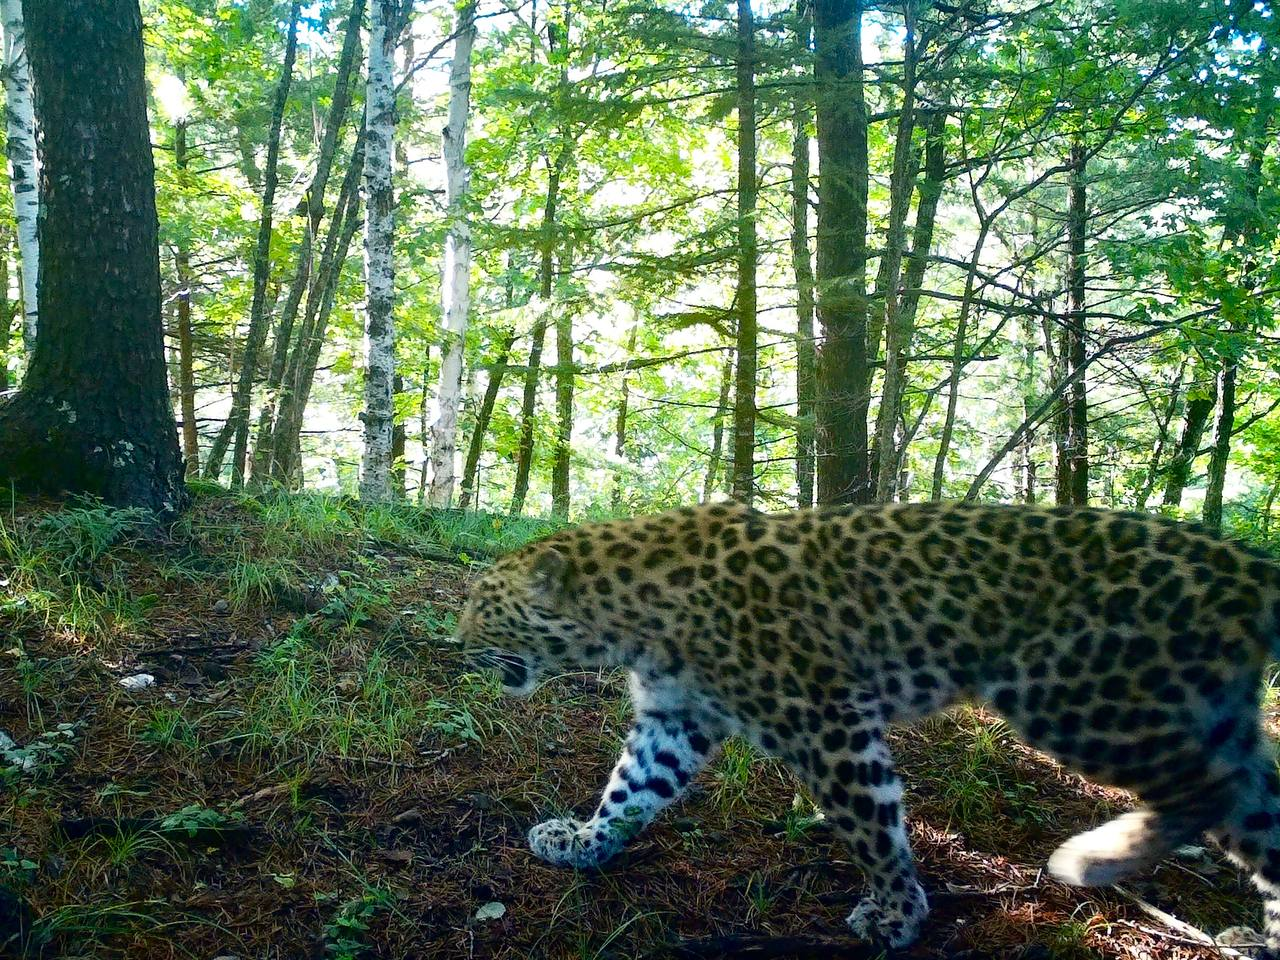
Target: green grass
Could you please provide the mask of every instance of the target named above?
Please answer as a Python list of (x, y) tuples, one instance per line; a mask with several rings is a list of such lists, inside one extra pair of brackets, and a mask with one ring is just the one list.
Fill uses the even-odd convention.
[(134, 545), (153, 525), (153, 516), (141, 509), (118, 509), (75, 500), (71, 505), (33, 520), (14, 516), (0, 517), (0, 601), (0, 625), (20, 630), (38, 626), (52, 628), (81, 641), (112, 640), (143, 625), (156, 597), (148, 595), (134, 597), (122, 581), (118, 564), (111, 563), (111, 552)]
[(196, 725), (178, 708), (158, 705), (151, 708), (149, 715), (136, 734), (139, 740), (167, 750), (175, 749), (193, 751), (199, 747), (198, 731)]
[(280, 594), (296, 577), (296, 569), (289, 560), (269, 557), (255, 558), (244, 552), (235, 557), (230, 563), (227, 574), (226, 598), (234, 609), (243, 609), (250, 605), (266, 605), (275, 601)]
[(987, 825), (1001, 820), (1024, 826), (1042, 826), (1052, 821), (1052, 813), (1040, 803), (1040, 786), (1029, 779), (1017, 762), (1016, 736), (1003, 720), (984, 717), (971, 710), (963, 708), (926, 722), (922, 728), (932, 740), (949, 743), (947, 749), (937, 751), (938, 798), (947, 811), (953, 824), (962, 829), (975, 824)]
[(445, 689), (426, 685), (411, 663), (388, 656), (377, 646), (350, 647), (350, 638), (334, 637), (319, 617), (301, 619), (287, 638), (261, 654), (253, 670), (252, 683), (241, 716), (231, 722), (227, 739), (252, 752), (266, 752), (311, 764), (323, 757), (359, 760), (412, 762), (425, 738), (446, 747), (467, 743), (480, 743), (504, 727), (497, 692), (490, 678), (464, 674)]

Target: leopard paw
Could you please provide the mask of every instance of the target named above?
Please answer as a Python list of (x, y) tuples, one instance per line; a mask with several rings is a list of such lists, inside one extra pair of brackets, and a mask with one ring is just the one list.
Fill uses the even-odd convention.
[(582, 825), (579, 821), (568, 819), (552, 819), (533, 826), (528, 833), (528, 843), (532, 852), (541, 859), (558, 866), (577, 866), (581, 855), (579, 835)]
[(880, 907), (874, 898), (868, 897), (860, 902), (846, 918), (846, 922), (856, 938), (864, 940), (871, 940), (879, 936), (878, 926), (881, 914)]
[(882, 905), (875, 897), (868, 897), (861, 901), (847, 917), (846, 921), (854, 935), (860, 939), (880, 942), (895, 948), (907, 946), (916, 940), (928, 912), (927, 898), (918, 884), (911, 884), (907, 891), (894, 897), (893, 901)]
[(594, 868), (606, 861), (616, 852), (616, 846), (602, 842), (595, 831), (578, 820), (566, 818), (549, 820), (536, 825), (528, 833), (528, 843), (531, 851), (541, 859), (553, 865), (580, 868)]

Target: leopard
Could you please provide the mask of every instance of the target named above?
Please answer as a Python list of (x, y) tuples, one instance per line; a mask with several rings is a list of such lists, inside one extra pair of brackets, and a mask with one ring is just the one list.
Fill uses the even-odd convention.
[(1264, 552), (1185, 521), (1095, 508), (936, 502), (821, 507), (769, 513), (728, 501), (572, 526), (500, 557), (475, 581), (458, 617), (457, 637), (472, 666), (494, 670), (505, 694), (527, 696), (546, 678), (584, 670), (623, 670), (627, 675), (635, 720), (591, 817), (551, 819), (531, 827), (527, 845), (544, 862), (579, 869), (600, 869), (682, 794), (727, 738), (736, 735), (790, 767), (850, 852), (868, 886), (846, 919), (853, 935), (896, 949), (919, 939), (929, 908), (906, 829), (902, 784), (885, 734), (893, 727), (969, 702), (994, 711), (1028, 745), (1086, 779), (1130, 792), (1137, 800), (1112, 820), (1064, 841), (1048, 859), (1048, 873), (1069, 885), (1108, 886), (1149, 868), (1205, 833), (1250, 874), (1264, 901), (1265, 957), (1280, 959), (1280, 778), (1261, 712), (1264, 674), (1280, 652), (1280, 562)]

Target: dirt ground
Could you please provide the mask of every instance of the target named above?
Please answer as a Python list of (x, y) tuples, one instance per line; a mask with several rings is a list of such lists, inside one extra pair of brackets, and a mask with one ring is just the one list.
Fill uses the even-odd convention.
[[(0, 728), (12, 744), (0, 765), (0, 956), (123, 958), (344, 958), (877, 957), (880, 951), (848, 939), (842, 920), (863, 887), (859, 874), (784, 769), (737, 743), (624, 856), (597, 874), (556, 870), (531, 857), (523, 839), (529, 826), (548, 815), (591, 808), (627, 726), (625, 695), (619, 677), (589, 674), (558, 678), (529, 700), (503, 701), (490, 678), (469, 675), (448, 639), (453, 616), (503, 521), (455, 524), (448, 536), (404, 510), (375, 518), (340, 503), (289, 504), (206, 494), (183, 521), (158, 531), (93, 507), (66, 523), (44, 505), (15, 506), (0, 525)], [(1170, 928), (1151, 908), (1210, 933), (1259, 923), (1259, 901), (1242, 877), (1210, 850), (1191, 849), (1122, 890), (1070, 890), (1047, 879), (1040, 867), (1058, 842), (1124, 807), (1125, 796), (1084, 783), (1019, 745), (993, 717), (963, 709), (896, 736), (896, 749), (909, 789), (912, 835), (934, 910), (920, 942), (903, 957), (1182, 958), (1221, 956), (1186, 928)], [(135, 690), (120, 682), (141, 673), (155, 680)]]

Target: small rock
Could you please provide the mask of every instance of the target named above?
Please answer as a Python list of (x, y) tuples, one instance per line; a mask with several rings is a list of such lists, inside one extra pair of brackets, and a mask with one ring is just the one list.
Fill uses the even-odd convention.
[(129, 691), (138, 691), (146, 689), (154, 685), (156, 681), (155, 675), (147, 673), (141, 673), (121, 678), (118, 682), (123, 688)]
[(506, 906), (502, 902), (496, 901), (491, 901), (481, 906), (476, 912), (475, 917), (476, 921), (485, 921), (498, 919), (505, 915), (506, 911)]
[(377, 851), (377, 856), (382, 860), (389, 863), (399, 865), (407, 865), (413, 860), (413, 852), (407, 849), (395, 848), (393, 849), (381, 849)]
[(392, 817), (391, 823), (400, 826), (411, 826), (420, 823), (423, 819), (423, 812), (417, 807), (412, 807)]
[(492, 796), (484, 793), (475, 793), (469, 799), (470, 804), (474, 810), (485, 812), (493, 810), (496, 806), (496, 802)]
[(230, 614), (230, 603), (225, 599), (220, 599), (214, 603), (212, 611), (215, 615), (224, 616)]

